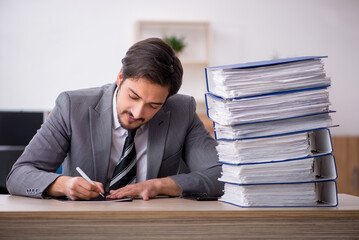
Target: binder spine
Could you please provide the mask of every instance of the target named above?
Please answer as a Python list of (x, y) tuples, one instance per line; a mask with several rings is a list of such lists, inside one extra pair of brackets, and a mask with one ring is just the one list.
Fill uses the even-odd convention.
[(208, 71), (206, 67), (205, 70), (206, 84), (207, 92), (210, 92), (209, 88), (210, 89), (208, 81), (209, 77), (208, 79)]

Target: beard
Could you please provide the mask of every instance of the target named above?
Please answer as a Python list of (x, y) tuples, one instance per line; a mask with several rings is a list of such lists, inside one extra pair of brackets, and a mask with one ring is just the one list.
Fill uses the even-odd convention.
[[(140, 127), (141, 125), (145, 123), (145, 119), (143, 118), (134, 119), (136, 120), (131, 122), (127, 120), (127, 114), (131, 117), (133, 118), (133, 114), (129, 111), (125, 110), (124, 111), (123, 110), (119, 116), (118, 114), (118, 120), (123, 128), (127, 130), (133, 130)], [(124, 120), (122, 120), (120, 116), (124, 116)]]

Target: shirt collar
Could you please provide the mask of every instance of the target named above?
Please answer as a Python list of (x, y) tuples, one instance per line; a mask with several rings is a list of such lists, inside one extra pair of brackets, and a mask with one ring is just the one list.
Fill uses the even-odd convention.
[(113, 120), (114, 126), (113, 124), (114, 129), (116, 129), (120, 127), (121, 127), (121, 125), (118, 118), (117, 107), (117, 103), (116, 98), (118, 91), (118, 86), (117, 86), (114, 92), (113, 97)]

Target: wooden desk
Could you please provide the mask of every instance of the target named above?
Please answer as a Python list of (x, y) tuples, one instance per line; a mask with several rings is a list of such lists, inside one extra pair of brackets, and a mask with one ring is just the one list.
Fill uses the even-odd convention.
[(334, 208), (241, 208), (220, 202), (201, 202), (190, 199), (168, 198), (151, 199), (150, 201), (135, 200), (131, 202), (88, 203), (82, 202), (62, 202), (55, 200), (44, 200), (4, 195), (0, 195), (0, 239), (120, 239), (244, 239), (249, 238), (266, 239), (270, 238), (301, 239), (359, 239), (359, 198), (349, 195), (339, 194), (339, 206)]

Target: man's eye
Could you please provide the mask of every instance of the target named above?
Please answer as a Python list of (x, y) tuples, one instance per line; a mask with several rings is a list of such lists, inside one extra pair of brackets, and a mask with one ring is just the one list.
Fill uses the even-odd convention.
[(135, 100), (139, 98), (135, 95), (133, 95), (129, 94), (129, 96), (130, 98)]
[(149, 106), (153, 109), (158, 109), (160, 107), (158, 105), (154, 105), (150, 104)]

